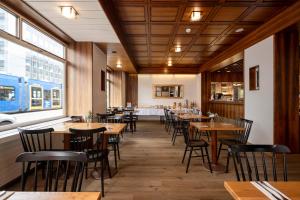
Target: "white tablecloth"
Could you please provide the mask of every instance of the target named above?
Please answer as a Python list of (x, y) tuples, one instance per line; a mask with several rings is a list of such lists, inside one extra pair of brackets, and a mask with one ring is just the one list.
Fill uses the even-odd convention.
[(139, 111), (135, 114), (139, 115), (143, 115), (148, 116), (146, 115), (153, 116), (164, 116), (164, 109), (154, 108), (138, 108), (135, 110)]

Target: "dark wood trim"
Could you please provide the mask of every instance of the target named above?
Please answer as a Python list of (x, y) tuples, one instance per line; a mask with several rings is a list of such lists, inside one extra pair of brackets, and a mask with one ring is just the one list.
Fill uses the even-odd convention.
[(199, 72), (199, 68), (197, 67), (191, 67), (185, 66), (187, 67), (140, 67), (138, 71), (139, 74), (198, 74)]
[(58, 39), (67, 44), (69, 44), (75, 42), (72, 38), (55, 25), (47, 19), (26, 3), (24, 1), (18, 0), (2, 0), (1, 3), (17, 13), (26, 19), (40, 28), (41, 28)]
[(293, 26), (276, 34), (275, 33), (274, 42), (275, 49), (274, 51), (275, 55), (274, 70), (274, 143), (287, 145), (293, 153), (300, 153), (299, 107), (299, 45), (299, 37), (298, 33), (297, 26)]
[(202, 113), (206, 114), (209, 110), (209, 102), (211, 91), (211, 73), (209, 72), (205, 72), (201, 73), (201, 107)]
[(249, 34), (221, 53), (216, 56), (212, 59), (200, 66), (200, 70), (201, 72), (205, 71), (210, 70), (223, 61), (231, 57), (247, 48), (264, 39), (286, 28), (291, 25), (296, 23), (300, 21), (300, 1), (299, 0), (276, 16), (271, 19)]
[(122, 45), (127, 53), (129, 58), (135, 69), (137, 72), (137, 66), (134, 59), (133, 60), (133, 55), (130, 48), (129, 47), (128, 41), (124, 36), (124, 31), (122, 28), (122, 26), (119, 20), (118, 11), (116, 10), (112, 0), (99, 0), (100, 3), (103, 9), (118, 37)]

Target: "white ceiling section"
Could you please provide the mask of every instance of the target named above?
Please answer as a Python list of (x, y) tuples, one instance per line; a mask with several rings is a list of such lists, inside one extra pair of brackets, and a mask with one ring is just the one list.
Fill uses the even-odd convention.
[[(38, 12), (62, 30), (76, 41), (85, 41), (111, 43), (118, 43), (120, 42), (110, 23), (105, 14), (98, 0), (23, 0)], [(61, 6), (72, 6), (80, 14), (74, 19), (68, 19), (61, 15)]]

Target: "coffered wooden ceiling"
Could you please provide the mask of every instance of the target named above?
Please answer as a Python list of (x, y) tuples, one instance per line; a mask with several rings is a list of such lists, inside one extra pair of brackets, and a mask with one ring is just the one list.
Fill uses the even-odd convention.
[[(162, 71), (162, 68), (180, 68), (180, 71), (184, 71), (182, 68), (186, 68), (191, 72), (196, 72), (202, 64), (211, 59), (219, 53), (225, 50), (230, 46), (296, 1), (294, 0), (100, 0), (100, 2), (123, 44), (139, 73), (148, 72)], [(189, 19), (193, 10), (201, 11), (202, 17), (200, 21), (194, 23)], [(182, 47), (182, 52), (175, 54), (174, 47), (178, 45)], [(173, 67), (167, 67), (168, 60), (172, 60)], [(238, 33), (235, 31), (242, 27), (245, 31)], [(186, 33), (186, 28), (191, 28), (191, 33)]]

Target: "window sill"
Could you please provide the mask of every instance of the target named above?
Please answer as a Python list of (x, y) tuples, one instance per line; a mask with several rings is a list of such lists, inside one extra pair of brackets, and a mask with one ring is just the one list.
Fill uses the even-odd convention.
[[(39, 129), (44, 128), (51, 127), (57, 124), (65, 122), (71, 120), (69, 117), (62, 116), (62, 117), (50, 120), (49, 119), (46, 121), (44, 120), (33, 124), (27, 125), (23, 124), (22, 128), (29, 129)], [(0, 144), (6, 143), (14, 140), (19, 139), (19, 133), (17, 128), (14, 128), (12, 129), (0, 132)], [(21, 126), (22, 125), (18, 126), (21, 127)]]

